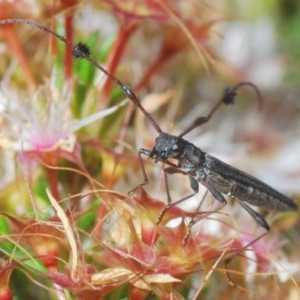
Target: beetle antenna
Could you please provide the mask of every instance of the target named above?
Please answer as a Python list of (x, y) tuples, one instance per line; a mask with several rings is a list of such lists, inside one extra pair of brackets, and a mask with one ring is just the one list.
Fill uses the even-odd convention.
[(107, 71), (107, 70), (94, 60), (90, 56), (90, 50), (86, 45), (82, 43), (78, 43), (77, 45), (73, 45), (69, 40), (46, 27), (38, 24), (32, 21), (25, 19), (13, 18), (15, 19), (6, 19), (0, 20), (0, 25), (15, 24), (21, 23), (26, 24), (32, 27), (34, 27), (44, 32), (57, 38), (68, 46), (72, 52), (73, 56), (76, 58), (81, 58), (85, 59), (101, 71), (117, 85), (119, 86), (126, 95), (136, 106), (145, 116), (150, 122), (155, 129), (159, 134), (163, 132), (161, 129), (149, 113), (145, 109), (141, 104), (138, 98), (132, 89), (124, 84), (118, 79)]
[(249, 86), (253, 88), (257, 96), (258, 102), (258, 108), (260, 109), (262, 108), (262, 104), (263, 102), (261, 94), (257, 86), (250, 82), (241, 82), (236, 85), (233, 87), (228, 87), (224, 89), (222, 98), (219, 100), (211, 110), (207, 116), (203, 116), (199, 117), (196, 119), (194, 121), (184, 132), (179, 135), (179, 137), (182, 137), (191, 131), (195, 128), (202, 125), (202, 124), (207, 123), (222, 104), (228, 105), (232, 105), (235, 103), (235, 99), (237, 94), (237, 90), (243, 86)]

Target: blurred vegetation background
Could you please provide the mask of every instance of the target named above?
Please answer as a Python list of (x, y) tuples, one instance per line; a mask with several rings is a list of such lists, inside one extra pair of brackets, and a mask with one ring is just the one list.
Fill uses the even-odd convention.
[[(161, 164), (144, 163), (150, 181), (144, 192), (127, 194), (143, 181), (138, 152), (140, 148), (152, 149), (157, 134), (149, 122), (132, 104), (123, 102), (125, 95), (113, 82), (84, 59), (75, 60), (69, 48), (58, 39), (29, 24), (3, 24), (1, 20), (12, 18), (27, 19), (50, 29), (75, 44), (82, 42), (89, 46), (92, 58), (133, 89), (146, 109), (166, 133), (179, 134), (198, 117), (207, 114), (222, 95), (223, 89), (241, 82), (251, 82), (257, 86), (263, 98), (263, 107), (259, 111), (257, 94), (249, 87), (239, 89), (235, 105), (221, 107), (209, 122), (187, 134), (186, 139), (210, 154), (261, 179), (299, 203), (300, 187), (300, 91), (299, 87), (300, 33), (300, 2), (295, 0), (242, 1), (166, 0), (89, 1), (69, 0), (45, 1), (23, 0), (15, 1), (1, 0), (0, 6), (0, 299), (241, 299), (298, 299), (300, 294), (299, 283), (299, 223), (296, 213), (278, 214), (263, 212), (272, 228), (270, 233), (252, 246), (248, 260), (242, 254), (229, 266), (234, 285), (230, 285), (224, 265), (226, 251), (232, 254), (261, 233), (261, 229), (237, 204), (229, 205), (221, 212), (203, 220), (193, 228), (187, 248), (182, 246), (182, 240), (188, 228), (187, 221), (192, 218), (205, 190), (168, 214), (158, 227), (156, 221), (166, 199)], [(177, 176), (169, 182), (172, 199), (177, 200), (191, 191), (188, 180)], [(209, 195), (200, 210), (212, 210), (216, 204)]]

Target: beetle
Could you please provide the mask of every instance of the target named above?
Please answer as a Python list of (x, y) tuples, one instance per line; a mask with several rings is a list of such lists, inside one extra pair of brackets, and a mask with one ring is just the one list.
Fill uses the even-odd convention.
[[(144, 115), (152, 125), (158, 134), (153, 149), (139, 149), (139, 156), (143, 155), (157, 162), (161, 162), (169, 166), (165, 170), (165, 174), (181, 173), (188, 176), (193, 194), (177, 201), (173, 203), (168, 203), (158, 217), (157, 224), (161, 221), (165, 212), (171, 207), (185, 200), (198, 192), (199, 187), (199, 183), (205, 186), (215, 199), (221, 203), (221, 207), (213, 211), (214, 212), (219, 210), (227, 204), (227, 202), (223, 194), (226, 194), (237, 201), (253, 218), (254, 220), (268, 232), (270, 228), (264, 217), (254, 210), (249, 204), (268, 210), (273, 210), (282, 212), (287, 211), (295, 211), (299, 208), (295, 202), (260, 180), (223, 162), (216, 158), (206, 153), (182, 137), (198, 126), (207, 123), (221, 104), (233, 104), (238, 88), (248, 85), (254, 89), (261, 103), (261, 96), (257, 87), (253, 84), (249, 82), (241, 82), (234, 87), (225, 89), (222, 97), (213, 108), (207, 116), (197, 118), (183, 133), (178, 136), (169, 134), (163, 131), (141, 104), (133, 90), (111, 74), (104, 68), (90, 57), (90, 50), (85, 44), (81, 43), (74, 45), (64, 37), (43, 26), (29, 20), (23, 19), (6, 19), (0, 21), (0, 25), (22, 23), (32, 26), (57, 38), (66, 44), (71, 50), (75, 58), (79, 59), (84, 58), (101, 71), (123, 90), (126, 95)], [(144, 167), (142, 167), (144, 177), (144, 181), (140, 186), (145, 185), (148, 181)], [(257, 238), (244, 248), (250, 245), (259, 238)]]

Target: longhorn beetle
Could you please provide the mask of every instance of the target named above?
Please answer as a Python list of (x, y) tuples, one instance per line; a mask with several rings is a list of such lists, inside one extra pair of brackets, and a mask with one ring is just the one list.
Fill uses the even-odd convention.
[[(90, 50), (85, 44), (81, 43), (74, 45), (68, 40), (47, 28), (26, 19), (5, 19), (0, 21), (0, 25), (23, 23), (29, 25), (56, 37), (67, 45), (71, 50), (75, 58), (84, 58), (101, 71), (117, 85), (121, 88), (126, 95), (144, 115), (156, 130), (158, 134), (154, 146), (152, 150), (144, 149), (139, 149), (139, 156), (142, 163), (141, 155), (170, 166), (165, 169), (165, 174), (181, 173), (188, 176), (193, 194), (183, 198), (171, 204), (168, 191), (168, 203), (165, 208), (158, 217), (157, 223), (159, 223), (168, 209), (197, 193), (199, 188), (199, 182), (206, 187), (209, 192), (220, 202), (221, 206), (211, 212), (216, 212), (225, 206), (227, 202), (223, 194), (227, 194), (234, 199), (252, 216), (254, 220), (267, 231), (254, 240), (243, 248), (244, 249), (256, 241), (268, 232), (271, 229), (265, 219), (257, 212), (248, 205), (249, 204), (268, 210), (285, 211), (295, 211), (299, 208), (293, 201), (273, 188), (258, 179), (235, 168), (202, 151), (194, 145), (182, 137), (195, 128), (209, 121), (212, 116), (222, 103), (227, 104), (232, 104), (239, 88), (247, 85), (253, 88), (256, 93), (261, 105), (261, 96), (259, 91), (255, 85), (249, 82), (241, 82), (234, 87), (225, 89), (223, 96), (206, 117), (198, 117), (183, 133), (178, 136), (172, 135), (164, 132), (145, 109), (132, 89), (125, 85), (90, 57)], [(147, 176), (144, 168), (142, 164), (142, 169), (144, 180), (140, 187), (148, 182)]]

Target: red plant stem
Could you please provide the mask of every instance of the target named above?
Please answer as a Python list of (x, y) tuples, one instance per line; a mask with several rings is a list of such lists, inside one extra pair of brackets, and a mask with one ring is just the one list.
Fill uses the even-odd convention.
[(154, 62), (152, 64), (148, 69), (146, 73), (145, 73), (143, 77), (138, 84), (135, 89), (135, 91), (138, 91), (144, 87), (150, 80), (153, 74), (155, 74), (158, 69), (163, 65), (165, 59), (170, 59), (170, 56), (172, 56), (172, 54), (170, 55), (171, 54), (166, 55), (162, 50), (161, 52)]
[[(167, 58), (163, 51), (162, 51), (154, 62), (149, 68), (134, 90), (137, 92), (145, 86), (149, 81), (151, 77), (162, 65), (165, 59)], [(121, 154), (123, 151), (123, 142), (125, 138), (126, 134), (132, 114), (135, 108), (134, 104), (130, 103), (126, 112), (126, 113), (120, 133), (118, 139), (119, 142), (115, 149), (115, 152)]]
[[(135, 106), (133, 103), (129, 103), (121, 128), (119, 135), (118, 140), (117, 146), (115, 147), (115, 151), (117, 154), (121, 154), (123, 152), (124, 146), (123, 142), (125, 138), (126, 134), (132, 114), (135, 108)], [(117, 157), (116, 161), (116, 165), (119, 159)]]
[(107, 207), (105, 205), (101, 204), (98, 209), (97, 212), (97, 217), (93, 232), (93, 238), (98, 239), (102, 239), (103, 228), (103, 220), (106, 218), (108, 211)]
[[(124, 26), (123, 27), (121, 23), (121, 29), (118, 33), (114, 46), (112, 53), (109, 58), (108, 67), (108, 72), (112, 74), (114, 74), (118, 65), (125, 47), (130, 36), (135, 30), (137, 28), (138, 24), (137, 22), (131, 22), (131, 24)], [(111, 89), (112, 81), (108, 78), (105, 83), (103, 90), (104, 96), (110, 95), (109, 94)]]
[[(73, 59), (72, 55), (71, 50), (69, 47), (65, 47), (65, 79), (68, 80), (72, 77), (72, 65)], [(73, 13), (69, 12), (67, 12), (65, 18), (65, 25), (66, 35), (66, 39), (72, 42), (73, 40)]]
[[(138, 22), (132, 22), (123, 26), (121, 25), (121, 29), (118, 33), (111, 56), (109, 58), (108, 66), (107, 68), (109, 73), (114, 74), (121, 58), (123, 52), (131, 34), (133, 33), (139, 24)], [(108, 77), (103, 88), (103, 92), (105, 101), (107, 101), (111, 88), (113, 82)], [(121, 141), (124, 139), (128, 126), (123, 126), (118, 140)], [(129, 125), (128, 124), (133, 110), (133, 106), (126, 114), (125, 124)], [(121, 153), (123, 149), (122, 145), (121, 148), (118, 147), (115, 149), (117, 153)], [(102, 102), (100, 106), (102, 107), (106, 106), (107, 102)], [(107, 212), (99, 210), (99, 214), (102, 215)], [(118, 162), (116, 160), (115, 167), (115, 171), (117, 166)], [(104, 211), (107, 208), (103, 208)]]
[(51, 194), (55, 199), (59, 199), (60, 197), (59, 198), (58, 181), (58, 173), (56, 169), (47, 169), (48, 179), (49, 181)]
[[(17, 36), (12, 24), (8, 24), (3, 26), (4, 28), (4, 34), (8, 42), (9, 47), (11, 52), (18, 60), (21, 68), (24, 73), (25, 76), (24, 76), (28, 86), (32, 92), (35, 88), (35, 81), (33, 76), (28, 65), (27, 60), (18, 41), (18, 37)], [(0, 3), (0, 19), (5, 19), (10, 18), (12, 14), (10, 13), (11, 9), (10, 8), (10, 4), (7, 2), (2, 2), (4, 3)]]

